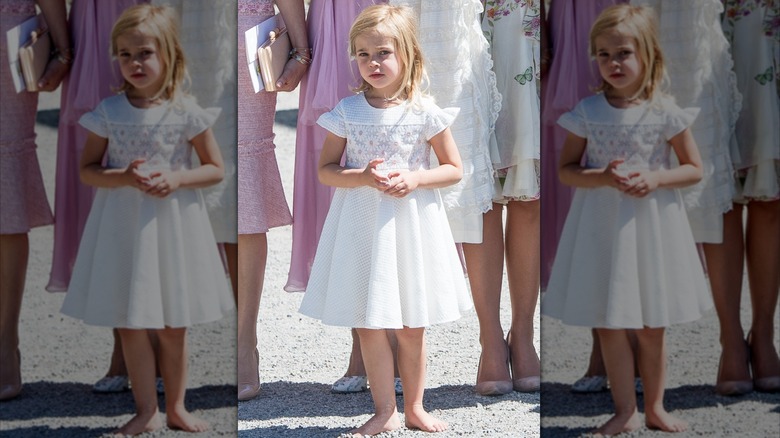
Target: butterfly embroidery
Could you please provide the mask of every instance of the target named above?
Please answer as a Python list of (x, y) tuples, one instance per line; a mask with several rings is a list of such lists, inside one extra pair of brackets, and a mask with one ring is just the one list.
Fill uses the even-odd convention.
[(525, 71), (524, 73), (515, 76), (514, 79), (521, 85), (525, 85), (525, 84), (530, 82), (534, 79), (533, 72), (533, 67), (529, 66)]
[(760, 83), (761, 85), (765, 85), (769, 82), (773, 80), (774, 70), (773, 66), (771, 66), (767, 68), (767, 70), (763, 73), (755, 76), (754, 79)]

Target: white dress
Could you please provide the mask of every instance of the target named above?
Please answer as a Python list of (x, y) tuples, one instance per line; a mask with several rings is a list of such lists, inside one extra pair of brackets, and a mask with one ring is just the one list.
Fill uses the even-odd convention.
[[(542, 312), (571, 325), (606, 328), (629, 328), (660, 327), (696, 320), (711, 307), (711, 300), (689, 225), (680, 191), (676, 189), (658, 189), (643, 198), (631, 197), (611, 187), (577, 188), (564, 227), (548, 287), (542, 302)], [(604, 168), (612, 159), (625, 159), (625, 170), (654, 169), (669, 169), (671, 147), (667, 141), (690, 126), (696, 116), (697, 109), (682, 110), (665, 96), (629, 109), (618, 109), (610, 106), (603, 93), (584, 99), (570, 112), (562, 115), (558, 123), (568, 131), (587, 140), (587, 168)]]
[(482, 215), (492, 208), (492, 202), (495, 192), (492, 166), (489, 147), (491, 133), (494, 129), (501, 106), (501, 96), (497, 90), (496, 76), (492, 69), (493, 62), (490, 55), (488, 42), (482, 32), (480, 18), (483, 7), (480, 0), (392, 0), (388, 3), (406, 5), (414, 8), (419, 23), (418, 36), (425, 60), (425, 66), (430, 82), (428, 92), (440, 107), (456, 107), (461, 110), (451, 129), (463, 163), (463, 177), (459, 183), (441, 189), (452, 232), (456, 242), (469, 243), (482, 243)]
[[(165, 198), (152, 197), (133, 187), (99, 188), (86, 223), (62, 312), (92, 325), (126, 328), (184, 327), (220, 319), (235, 308), (211, 228), (201, 191), (197, 189), (178, 189)], [(145, 158), (142, 170), (178, 170), (190, 168), (192, 151), (190, 140), (208, 128), (216, 118), (216, 114), (200, 109), (191, 98), (183, 98), (180, 104), (167, 103), (147, 110), (133, 107), (123, 93), (103, 100), (94, 111), (84, 114), (78, 122), (90, 131), (108, 140), (106, 167), (123, 169), (134, 159)]]
[(720, 0), (679, 1), (675, 0), (632, 0), (631, 4), (643, 4), (653, 7), (659, 17), (659, 36), (670, 80), (669, 93), (674, 96), (678, 105), (685, 107), (697, 107), (702, 110), (690, 128), (701, 154), (703, 167), (703, 177), (697, 184), (681, 189), (696, 242), (721, 243), (723, 236), (723, 214), (732, 208), (732, 200), (735, 194), (733, 171), (729, 147), (735, 128), (741, 105), (741, 95), (737, 89), (736, 76), (732, 70), (734, 66), (729, 49), (729, 44), (720, 25), (720, 18), (723, 8)]
[[(364, 185), (357, 188), (337, 188), (325, 221), (300, 312), (330, 325), (361, 328), (383, 328), (422, 327), (455, 320), (472, 308), (471, 301), (439, 191), (435, 189), (416, 189), (404, 198), (396, 198)], [(338, 136), (347, 139), (345, 164), (346, 168), (365, 168), (369, 161), (378, 157), (385, 158), (379, 170), (416, 170), (429, 168), (430, 147), (428, 140), (452, 124), (454, 117), (426, 100), (418, 110), (409, 102), (387, 109), (377, 109), (368, 104), (362, 93), (344, 99), (330, 112), (322, 115), (316, 123)]]

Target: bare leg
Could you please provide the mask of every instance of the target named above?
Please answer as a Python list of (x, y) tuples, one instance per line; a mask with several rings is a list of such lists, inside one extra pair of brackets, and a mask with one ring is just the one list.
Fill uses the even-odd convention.
[(780, 391), (780, 360), (774, 345), (774, 321), (780, 290), (780, 221), (780, 200), (770, 202), (751, 202), (748, 206), (748, 213), (746, 233), (746, 256), (753, 317), (749, 339), (754, 382), (756, 390), (772, 392)]
[(239, 234), (238, 239), (238, 323), (238, 352), (237, 356), (238, 366), (238, 400), (247, 400), (256, 397), (260, 390), (258, 367), (259, 358), (257, 350), (257, 328), (260, 302), (262, 293), (267, 256), (267, 240), (265, 232), (258, 234)]
[(160, 346), (160, 358), (159, 362), (165, 388), (167, 425), (172, 429), (178, 429), (190, 432), (202, 432), (208, 430), (209, 426), (208, 422), (196, 417), (186, 410), (184, 402), (187, 380), (188, 358), (186, 340), (186, 328), (167, 328), (156, 331)]
[(604, 363), (610, 384), (610, 388), (616, 412), (614, 416), (593, 432), (603, 435), (614, 435), (620, 433), (633, 431), (641, 427), (641, 420), (638, 413), (634, 383), (634, 359), (628, 335), (626, 330), (599, 329), (596, 330), (599, 336)]
[(723, 215), (723, 244), (703, 244), (713, 299), (720, 326), (720, 342), (722, 349), (716, 387), (717, 393), (725, 395), (736, 395), (743, 394), (752, 390), (749, 367), (749, 358), (740, 319), (740, 309), (744, 251), (743, 240), (742, 214), (743, 210), (741, 204), (734, 204), (734, 208)]
[(375, 409), (375, 414), (364, 424), (350, 433), (360, 436), (374, 435), (400, 428), (401, 424), (397, 414), (393, 377), (393, 368), (392, 364), (393, 354), (385, 330), (364, 329), (360, 328), (356, 330), (360, 338), (363, 357), (368, 377), (371, 382), (370, 388)]
[(512, 391), (512, 382), (508, 366), (508, 353), (500, 320), (500, 305), (504, 250), (504, 243), (502, 213), (502, 205), (493, 203), (493, 209), (483, 215), (483, 244), (462, 244), (467, 265), (473, 300), (480, 327), (480, 342), (482, 349), (477, 377), (476, 391), (483, 395), (496, 395), (505, 394)]
[(122, 340), (122, 346), (129, 376), (132, 381), (132, 392), (135, 404), (136, 414), (132, 419), (115, 432), (124, 435), (135, 435), (156, 430), (162, 427), (163, 423), (159, 416), (156, 390), (155, 385), (155, 355), (146, 329), (138, 330), (121, 328), (117, 330)]
[(238, 244), (224, 243), (224, 247), (232, 289), (236, 304), (238, 301)]
[(635, 331), (639, 348), (638, 353), (639, 368), (643, 380), (646, 424), (649, 429), (659, 429), (666, 432), (681, 432), (687, 429), (688, 423), (673, 416), (666, 411), (663, 405), (663, 401), (666, 373), (666, 355), (664, 339), (664, 328), (647, 328)]
[(3, 363), (0, 369), (0, 400), (7, 400), (15, 397), (21, 392), (22, 386), (20, 367), (19, 336), (18, 328), (25, 285), (29, 251), (29, 243), (28, 234), (6, 234), (0, 235), (0, 355), (3, 359)]
[(602, 356), (601, 347), (599, 337), (596, 329), (592, 329), (591, 333), (593, 342), (590, 356), (588, 369), (586, 371), (585, 376), (606, 376), (606, 370)]
[(366, 370), (363, 361), (360, 340), (356, 329), (351, 329), (352, 339), (352, 348), (347, 369), (345, 373), (345, 377), (350, 376), (366, 376)]
[(105, 376), (124, 376), (129, 375), (125, 364), (122, 345), (121, 338), (117, 329), (113, 329), (112, 332), (114, 343), (109, 368)]
[(427, 432), (441, 432), (448, 428), (447, 423), (429, 414), (423, 407), (423, 400), (426, 370), (426, 355), (424, 333), (424, 328), (406, 328), (396, 331), (399, 349), (398, 348), (399, 367), (404, 388), (404, 405), (405, 425), (411, 429), (420, 429)]
[(508, 202), (508, 208), (505, 243), (507, 272), (512, 312), (512, 324), (509, 332), (508, 341), (511, 357), (513, 384), (515, 390), (528, 392), (538, 391), (540, 386), (540, 361), (534, 346), (534, 317), (539, 294), (540, 278), (540, 261), (539, 257), (540, 245), (539, 235), (540, 206), (539, 201), (521, 202)]

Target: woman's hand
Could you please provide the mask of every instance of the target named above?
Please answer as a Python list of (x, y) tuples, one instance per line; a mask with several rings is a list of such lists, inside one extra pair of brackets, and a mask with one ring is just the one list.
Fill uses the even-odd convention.
[(160, 198), (164, 198), (179, 188), (181, 182), (179, 173), (174, 171), (155, 171), (150, 173), (150, 182), (148, 188), (145, 190), (146, 194)]
[(383, 191), (387, 188), (389, 179), (388, 176), (382, 174), (375, 168), (385, 160), (381, 158), (377, 158), (370, 161), (363, 172), (363, 178), (367, 186), (375, 188), (378, 190)]
[(659, 176), (658, 172), (647, 170), (642, 170), (629, 173), (628, 176), (629, 181), (624, 189), (622, 190), (625, 194), (639, 198), (644, 197), (659, 187)]
[(419, 174), (416, 172), (404, 171), (406, 172), (392, 172), (388, 174), (389, 181), (387, 188), (383, 191), (389, 195), (398, 198), (404, 197), (417, 188), (419, 184)]
[(65, 63), (55, 57), (55, 58), (50, 59), (42, 76), (38, 81), (37, 85), (39, 90), (49, 92), (56, 90), (70, 70), (70, 63)]
[(277, 91), (292, 91), (297, 87), (308, 67), (308, 64), (303, 64), (291, 58), (286, 63), (283, 71), (276, 84), (277, 88)]

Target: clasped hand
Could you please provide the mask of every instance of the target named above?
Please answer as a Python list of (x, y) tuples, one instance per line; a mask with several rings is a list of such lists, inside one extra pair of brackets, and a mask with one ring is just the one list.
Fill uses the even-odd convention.
[(603, 172), (606, 177), (606, 185), (613, 187), (630, 196), (642, 198), (658, 188), (659, 184), (657, 172), (646, 170), (631, 171), (627, 172), (618, 170), (618, 166), (625, 162), (621, 158), (610, 162)]
[(163, 198), (179, 188), (180, 182), (178, 175), (174, 172), (170, 171), (159, 171), (145, 172), (140, 170), (138, 167), (146, 161), (143, 159), (137, 159), (132, 161), (123, 174), (127, 185), (134, 187), (151, 196)]
[(385, 160), (381, 158), (377, 158), (370, 161), (363, 172), (363, 176), (367, 183), (365, 184), (394, 197), (400, 198), (404, 197), (417, 188), (419, 184), (419, 180), (416, 173), (408, 171), (393, 171), (385, 174), (375, 168)]

